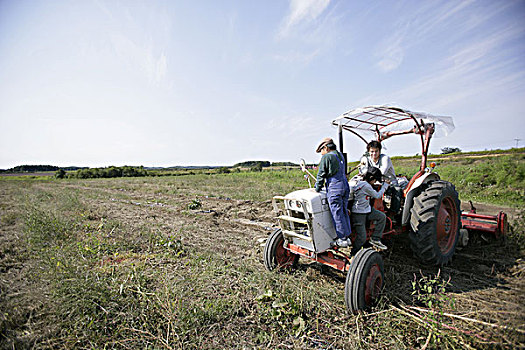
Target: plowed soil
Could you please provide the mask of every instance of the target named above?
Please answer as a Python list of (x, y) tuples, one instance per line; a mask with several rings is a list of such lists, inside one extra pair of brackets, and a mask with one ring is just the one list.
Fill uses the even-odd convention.
[[(178, 231), (187, 250), (208, 251), (229, 261), (240, 261), (256, 269), (264, 269), (263, 254), (264, 241), (277, 226), (270, 199), (262, 202), (202, 195), (197, 189), (184, 188), (175, 193), (165, 192), (160, 184), (146, 181), (129, 183), (101, 181), (35, 183), (32, 190), (59, 196), (63, 193), (74, 193), (88, 210), (91, 222), (112, 221), (124, 223), (130, 236), (146, 227), (155, 227), (163, 236)], [(399, 305), (413, 305), (412, 282), (423, 276), (438, 274), (451, 281), (446, 293), (455, 299), (455, 309), (448, 322), (460, 334), (476, 340), (466, 347), (486, 346), (508, 348), (525, 346), (525, 262), (523, 252), (519, 250), (521, 233), (511, 239), (496, 240), (487, 235), (472, 235), (468, 246), (459, 249), (449, 265), (440, 269), (422, 265), (413, 257), (407, 237), (402, 235), (386, 241), (389, 250), (383, 253), (386, 283), (384, 294), (386, 302), (374, 313), (394, 313), (404, 311)], [(16, 293), (39, 293), (29, 284), (20, 280), (19, 275), (24, 269), (25, 262), (9, 255), (7, 248), (3, 252), (1, 273), (3, 302), (16, 301)], [(342, 301), (345, 276), (301, 258), (297, 273), (304, 274), (318, 286), (333, 289)], [(279, 348), (307, 347), (312, 348), (352, 348), (347, 344), (357, 344), (348, 340), (331, 338), (329, 333), (312, 331), (307, 337), (326, 340), (299, 342), (285, 338), (272, 338), (262, 347)], [(23, 225), (3, 220), (1, 228), (2, 243), (6, 248), (17, 243)], [(1, 195), (3, 218), (7, 217), (11, 211), (10, 206), (17, 207), (12, 193), (25, 190), (4, 186)], [(524, 227), (515, 223), (520, 219), (518, 209), (505, 208), (509, 213), (511, 225), (520, 230)], [(475, 203), (479, 213), (495, 213), (502, 208)], [(258, 347), (257, 342), (247, 334), (242, 335), (248, 338), (240, 341), (236, 347)], [(230, 327), (241, 329), (246, 320), (240, 317)], [(379, 343), (360, 343), (363, 348), (381, 348)], [(197, 199), (201, 206), (192, 210), (187, 205)], [(347, 318), (344, 323), (354, 327), (357, 321)], [(411, 341), (398, 348), (409, 348), (416, 345)], [(359, 336), (359, 328), (349, 330), (350, 334)], [(417, 325), (417, 316), (405, 316)], [(227, 332), (225, 325), (217, 327), (221, 332)], [(380, 322), (372, 315), (367, 320)], [(468, 203), (463, 203), (463, 209), (470, 209)], [(422, 317), (425, 311), (417, 311)]]

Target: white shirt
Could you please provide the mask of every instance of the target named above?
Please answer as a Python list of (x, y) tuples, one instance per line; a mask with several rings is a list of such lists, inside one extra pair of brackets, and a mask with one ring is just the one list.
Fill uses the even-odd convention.
[(396, 176), (392, 162), (389, 156), (384, 154), (380, 154), (378, 161), (374, 162), (370, 156), (366, 157), (366, 156), (361, 159), (360, 173), (364, 173), (367, 167), (372, 166), (378, 168), (381, 172), (383, 176), (383, 179), (388, 179), (392, 185), (398, 185)]

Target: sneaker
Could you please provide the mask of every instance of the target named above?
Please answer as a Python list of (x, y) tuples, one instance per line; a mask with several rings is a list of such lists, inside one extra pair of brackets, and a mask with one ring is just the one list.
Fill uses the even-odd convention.
[(347, 248), (348, 246), (348, 241), (349, 240), (345, 239), (338, 238), (336, 241), (336, 245), (342, 248)]
[(378, 240), (370, 239), (370, 244), (376, 248), (382, 250), (387, 250), (387, 248), (382, 242)]

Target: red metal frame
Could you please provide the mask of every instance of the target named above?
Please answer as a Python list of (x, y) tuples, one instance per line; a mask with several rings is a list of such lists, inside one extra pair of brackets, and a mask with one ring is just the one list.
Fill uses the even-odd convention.
[(327, 265), (342, 272), (347, 272), (350, 267), (350, 257), (340, 252), (335, 253), (338, 247), (334, 247), (333, 251), (326, 251), (322, 253), (317, 254), (314, 252), (304, 248), (298, 246), (292, 243), (289, 243), (286, 248), (291, 251), (291, 252), (322, 264)]
[(487, 232), (495, 235), (496, 239), (507, 234), (507, 214), (501, 211), (496, 215), (483, 215), (470, 212), (468, 213), (464, 211), (461, 215), (461, 219), (462, 227), (469, 230), (476, 231)]
[[(344, 122), (339, 121), (337, 124), (335, 120), (331, 124), (339, 126), (339, 147), (343, 152), (343, 142), (342, 129), (351, 132), (367, 144), (369, 142), (356, 131), (362, 131), (375, 132), (379, 142), (388, 137), (413, 133), (420, 136), (422, 151), (422, 156), (420, 170), (412, 177), (404, 191), (406, 197), (416, 180), (425, 174), (425, 170), (427, 166), (428, 154), (430, 141), (435, 131), (435, 127), (434, 123), (426, 123), (421, 119), (419, 122), (417, 118), (418, 113), (405, 110), (400, 108), (388, 106), (372, 106), (347, 112), (342, 115)], [(482, 215), (476, 214), (474, 208), (470, 213), (461, 213), (461, 223), (463, 228), (474, 231), (488, 232), (494, 234), (497, 238), (507, 233), (507, 215), (501, 211), (498, 215)], [(413, 129), (401, 131), (388, 132), (382, 135), (381, 130), (395, 123), (401, 122), (407, 120), (412, 120), (415, 124)], [(408, 231), (408, 227), (393, 228), (390, 220), (390, 229), (385, 228), (384, 235), (396, 235)], [(385, 211), (382, 205), (374, 205), (378, 210)], [(367, 231), (367, 237), (371, 235), (373, 224)]]
[[(424, 171), (426, 167), (427, 157), (430, 141), (434, 132), (434, 124), (425, 124), (425, 129), (424, 134), (420, 133), (421, 140), (422, 144), (422, 158), (421, 162), (420, 171)], [(421, 130), (421, 127), (418, 123), (419, 130)]]

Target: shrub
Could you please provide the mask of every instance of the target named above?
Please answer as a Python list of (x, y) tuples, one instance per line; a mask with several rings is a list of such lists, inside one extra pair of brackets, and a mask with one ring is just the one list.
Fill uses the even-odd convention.
[(263, 167), (261, 163), (258, 163), (256, 164), (250, 168), (250, 171), (255, 172), (261, 172)]
[(59, 169), (55, 174), (55, 178), (59, 179), (63, 179), (65, 177), (66, 173), (63, 169)]
[(217, 173), (220, 174), (228, 174), (230, 173), (230, 169), (226, 167), (221, 167), (217, 169)]
[(193, 210), (194, 210), (198, 209), (202, 207), (202, 205), (201, 201), (197, 198), (196, 198), (188, 205), (188, 209)]
[(75, 177), (83, 179), (90, 178), (104, 178), (127, 177), (141, 177), (149, 175), (147, 171), (142, 166), (138, 167), (139, 168), (130, 166), (118, 167), (111, 166), (107, 168), (95, 168), (81, 169), (76, 172)]

